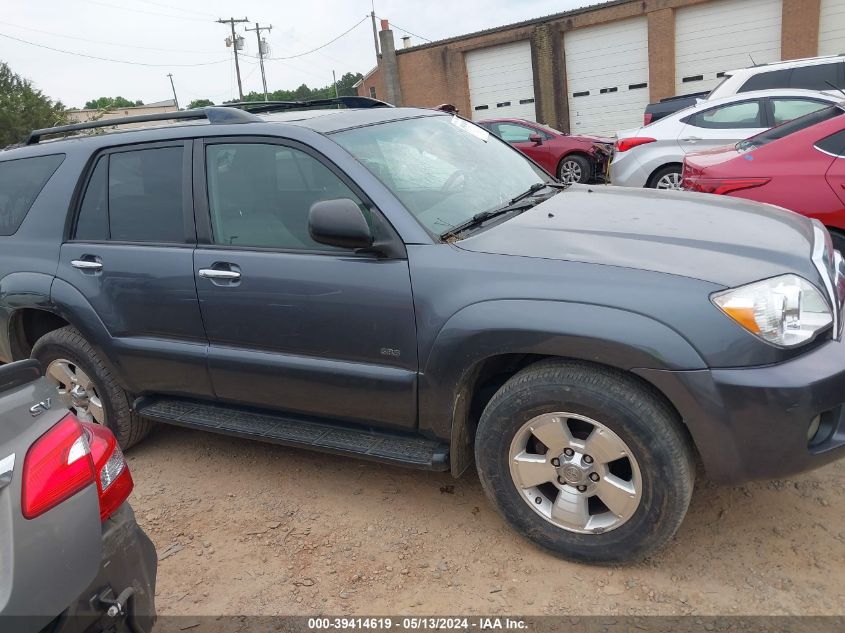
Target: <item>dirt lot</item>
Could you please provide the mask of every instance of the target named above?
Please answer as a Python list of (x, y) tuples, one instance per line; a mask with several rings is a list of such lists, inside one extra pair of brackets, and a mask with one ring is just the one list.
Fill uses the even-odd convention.
[(425, 473), (161, 426), (128, 456), (136, 483), (133, 501), (139, 521), (155, 542), (160, 560), (157, 605), (160, 615), (285, 614), (586, 614), (627, 615), (844, 614), (845, 602), (845, 462), (791, 480), (759, 483), (739, 488), (719, 488), (699, 482), (687, 520), (670, 547), (643, 564), (621, 568), (594, 568), (558, 561), (515, 535), (489, 506), (474, 473), (454, 482), (448, 474)]

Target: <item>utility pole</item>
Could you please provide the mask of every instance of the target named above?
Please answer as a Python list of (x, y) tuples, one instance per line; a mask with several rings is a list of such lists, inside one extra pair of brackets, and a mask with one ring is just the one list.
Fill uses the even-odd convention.
[(240, 100), (243, 101), (243, 91), (239, 66), (238, 51), (238, 37), (235, 31), (235, 23), (245, 23), (249, 22), (248, 18), (238, 19), (232, 17), (228, 19), (218, 19), (217, 22), (223, 24), (229, 24), (231, 28), (231, 44), (233, 48), (239, 94)]
[(259, 58), (265, 101), (268, 101), (268, 94), (264, 63), (264, 52), (267, 46), (266, 41), (263, 41), (260, 34), (262, 30), (271, 31), (272, 29), (272, 25), (265, 27), (260, 27), (259, 23), (255, 22), (255, 29), (245, 28), (245, 31), (255, 31), (257, 40)]
[[(332, 71), (333, 77), (333, 81), (335, 94), (335, 98), (338, 99), (339, 98), (339, 94), (337, 84), (336, 75), (335, 70)], [(335, 108), (340, 109), (340, 103), (339, 102)]]
[(380, 57), (379, 44), (378, 33), (376, 25), (376, 16), (374, 10), (374, 1), (372, 5), (371, 18), (375, 49), (377, 64)]
[(176, 94), (175, 87), (173, 80), (173, 76), (172, 73), (168, 73), (167, 77), (168, 76), (170, 80), (171, 85), (174, 98), (174, 100), (177, 111), (180, 109), (179, 106), (178, 98)]

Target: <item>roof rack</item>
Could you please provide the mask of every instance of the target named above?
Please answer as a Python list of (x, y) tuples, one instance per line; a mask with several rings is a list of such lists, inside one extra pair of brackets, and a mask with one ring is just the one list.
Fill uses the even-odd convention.
[(223, 104), (223, 107), (240, 109), (250, 113), (266, 113), (297, 109), (337, 105), (342, 105), (348, 108), (365, 108), (394, 107), (389, 103), (368, 97), (352, 96), (338, 96), (340, 97), (297, 101), (248, 101)]
[(24, 144), (31, 145), (39, 143), (43, 136), (68, 133), (99, 128), (116, 126), (131, 123), (176, 120), (187, 120), (206, 119), (212, 124), (235, 124), (262, 121), (259, 117), (249, 112), (236, 110), (226, 107), (204, 107), (206, 108), (104, 119), (74, 124), (34, 130), (29, 134)]

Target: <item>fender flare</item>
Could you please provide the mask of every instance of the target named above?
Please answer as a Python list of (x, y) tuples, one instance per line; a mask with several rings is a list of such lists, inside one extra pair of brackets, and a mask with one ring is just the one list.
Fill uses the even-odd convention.
[(467, 438), (465, 405), (472, 395), (465, 392), (471, 388), (479, 366), (493, 357), (508, 354), (525, 354), (581, 360), (628, 371), (638, 368), (673, 370), (706, 369), (706, 364), (697, 350), (677, 331), (649, 316), (601, 305), (539, 300), (496, 300), (473, 304), (462, 309), (448, 319), (437, 335), (421, 366), (419, 393), (419, 420), (421, 432), (443, 439)]

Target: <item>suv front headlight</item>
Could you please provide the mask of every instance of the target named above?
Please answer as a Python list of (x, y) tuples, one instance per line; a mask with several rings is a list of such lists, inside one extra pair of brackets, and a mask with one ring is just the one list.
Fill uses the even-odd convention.
[(788, 274), (713, 294), (711, 298), (715, 305), (749, 332), (772, 344), (783, 347), (793, 347), (809, 341), (819, 332), (831, 326), (833, 317), (830, 305), (821, 292), (808, 281), (794, 274)]

